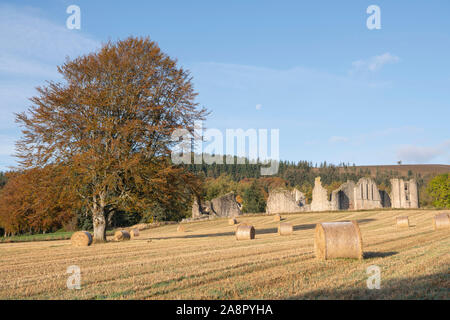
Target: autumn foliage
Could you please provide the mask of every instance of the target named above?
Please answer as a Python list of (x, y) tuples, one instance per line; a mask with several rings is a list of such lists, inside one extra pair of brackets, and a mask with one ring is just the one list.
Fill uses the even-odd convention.
[(32, 233), (55, 231), (60, 228), (66, 223), (73, 218), (76, 205), (76, 197), (71, 188), (64, 169), (53, 166), (48, 166), (44, 168), (35, 168), (19, 172), (14, 172), (8, 173), (8, 182), (0, 192), (0, 223), (6, 234), (14, 234), (26, 231)]
[(147, 38), (130, 38), (121, 41), (105, 44), (99, 51), (65, 62), (58, 70), (64, 82), (49, 82), (46, 86), (38, 88), (38, 95), (31, 99), (33, 105), (28, 111), (17, 115), (17, 121), (23, 128), (23, 138), (16, 144), (23, 168), (41, 168), (51, 164), (64, 166), (68, 177), (84, 207), (88, 208), (93, 219), (94, 241), (104, 241), (106, 237), (106, 226), (111, 213), (120, 210), (144, 210), (155, 206), (161, 208), (183, 200), (189, 195), (189, 191), (195, 193), (198, 186), (195, 176), (179, 166), (172, 165), (170, 161), (171, 134), (180, 127), (193, 133), (194, 121), (203, 119), (207, 112), (197, 105), (189, 73), (177, 66), (176, 62), (160, 51), (158, 45)]

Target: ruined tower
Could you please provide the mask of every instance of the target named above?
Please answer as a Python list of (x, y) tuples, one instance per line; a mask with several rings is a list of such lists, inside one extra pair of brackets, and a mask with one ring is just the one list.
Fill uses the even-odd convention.
[(336, 210), (329, 199), (328, 193), (326, 189), (322, 186), (321, 179), (320, 177), (316, 177), (315, 180), (315, 185), (312, 194), (311, 211), (323, 211)]
[(419, 208), (418, 189), (417, 184), (415, 180), (411, 179), (405, 182), (403, 179), (399, 179), (391, 179), (391, 184), (392, 188), (391, 195), (391, 200), (392, 208)]

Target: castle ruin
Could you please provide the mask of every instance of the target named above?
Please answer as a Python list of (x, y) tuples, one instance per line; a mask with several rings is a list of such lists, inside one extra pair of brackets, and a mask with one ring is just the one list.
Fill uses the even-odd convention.
[(311, 211), (324, 211), (337, 210), (335, 204), (333, 207), (331, 200), (329, 198), (327, 190), (322, 186), (321, 179), (320, 177), (316, 177), (315, 180), (315, 184), (312, 193)]
[(416, 181), (413, 179), (409, 179), (411, 180), (405, 182), (403, 179), (391, 179), (392, 190), (391, 193), (392, 208), (418, 208), (419, 206), (418, 189)]
[(306, 199), (303, 193), (298, 190), (294, 188), (292, 191), (284, 190), (286, 189), (277, 189), (270, 192), (267, 201), (266, 209), (266, 213), (270, 214), (283, 213), (288, 213), (305, 211), (306, 207)]
[(194, 199), (192, 207), (192, 218), (196, 219), (205, 217), (210, 216), (229, 217), (233, 217), (237, 216), (242, 215), (241, 206), (236, 200), (236, 196), (233, 191), (222, 196), (215, 198), (210, 201), (201, 202), (201, 199)]
[[(357, 183), (349, 180), (329, 195), (327, 190), (322, 185), (320, 176), (315, 178), (315, 184), (312, 193), (312, 199), (311, 204), (307, 204), (305, 195), (295, 188), (291, 191), (284, 189), (276, 189), (269, 192), (266, 208), (266, 213), (271, 214), (318, 211), (359, 210), (385, 208), (419, 208), (418, 186), (415, 180), (404, 181), (403, 179), (391, 179), (391, 183), (392, 189), (391, 194), (383, 190), (379, 190), (374, 180), (368, 177), (359, 179)], [(234, 193), (228, 193), (228, 194), (200, 204), (197, 200), (194, 201), (192, 209), (192, 217), (195, 219), (211, 216), (233, 217), (242, 214), (240, 204), (236, 201), (236, 197)]]
[(337, 189), (332, 192), (331, 200), (336, 211), (337, 210), (352, 210), (355, 208), (355, 204), (354, 189), (356, 185), (353, 181), (348, 180), (347, 182), (343, 184)]
[[(413, 179), (402, 184), (402, 180), (396, 179), (391, 180), (393, 193), (392, 196), (393, 201), (391, 205), (391, 195), (387, 192), (383, 190), (379, 190), (374, 180), (368, 177), (360, 179), (356, 184), (350, 180), (343, 184), (329, 195), (327, 191), (322, 185), (320, 177), (316, 177), (312, 196), (311, 211), (326, 211), (349, 210), (358, 210), (384, 208), (418, 208), (417, 185)], [(396, 202), (394, 204), (394, 197)]]
[(382, 204), (381, 200), (380, 193), (375, 182), (370, 178), (361, 178), (356, 185), (354, 189), (354, 196), (355, 202), (354, 209), (356, 210), (367, 209), (371, 209), (382, 208)]

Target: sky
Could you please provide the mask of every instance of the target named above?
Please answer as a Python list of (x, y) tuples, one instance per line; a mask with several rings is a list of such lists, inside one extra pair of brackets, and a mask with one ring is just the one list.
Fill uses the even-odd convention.
[[(182, 1), (61, 1), (0, 1), (0, 171), (17, 165), (13, 146), (22, 134), (13, 114), (30, 108), (29, 98), (37, 94), (35, 88), (49, 81), (62, 81), (56, 69), (67, 59), (94, 51), (107, 41), (115, 41), (131, 36), (149, 36), (167, 54), (178, 61), (178, 65), (190, 71), (195, 89), (199, 93), (197, 101), (212, 112), (203, 126), (220, 129), (279, 129), (279, 156), (281, 160), (338, 163), (353, 163), (360, 165), (394, 164), (400, 161), (405, 164), (430, 163), (450, 164), (450, 34), (450, 1), (383, 1), (379, 0), (329, 1), (202, 1), (198, 0)], [(368, 29), (366, 22), (370, 15), (366, 11), (371, 4), (380, 7), (381, 29)], [(65, 22), (71, 14), (65, 11), (72, 4), (80, 7), (80, 29), (68, 29)]]

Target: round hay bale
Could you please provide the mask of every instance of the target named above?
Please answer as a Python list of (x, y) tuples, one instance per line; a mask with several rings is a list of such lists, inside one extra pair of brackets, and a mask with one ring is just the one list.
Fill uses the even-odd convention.
[(114, 240), (117, 241), (121, 241), (130, 240), (131, 237), (129, 232), (125, 230), (118, 230), (120, 231), (116, 231), (114, 235)]
[(240, 223), (235, 225), (235, 231), (237, 231), (237, 229), (241, 226), (250, 226), (250, 224), (246, 222), (242, 222)]
[(278, 234), (281, 235), (292, 235), (293, 233), (293, 225), (290, 223), (286, 223), (280, 223), (278, 227)]
[(228, 220), (228, 224), (230, 225), (234, 225), (237, 224), (237, 220), (235, 218), (231, 218)]
[(439, 214), (434, 216), (433, 220), (433, 224), (434, 230), (446, 229), (450, 229), (450, 215), (446, 213), (441, 213)]
[(404, 227), (408, 228), (409, 226), (409, 220), (408, 216), (400, 216), (396, 218), (397, 226), (398, 227)]
[(89, 232), (85, 231), (77, 231), (79, 232), (75, 232), (71, 237), (71, 244), (78, 247), (89, 246), (91, 245), (93, 240), (92, 236)]
[(363, 259), (362, 239), (359, 227), (356, 221), (351, 222), (330, 222), (320, 223), (316, 225), (315, 234), (315, 241), (314, 245), (315, 249), (316, 257), (324, 260), (336, 258), (354, 258)]
[(185, 229), (183, 225), (179, 225), (177, 228), (177, 232), (185, 232)]
[(139, 236), (139, 230), (138, 228), (134, 228), (132, 229), (131, 229), (129, 233), (130, 233), (131, 238), (133, 238)]
[(275, 214), (277, 215), (274, 215), (273, 221), (277, 222), (281, 221), (281, 216), (279, 214)]
[(249, 225), (241, 225), (243, 224), (239, 225), (236, 231), (236, 239), (239, 240), (250, 240), (255, 238), (255, 230), (253, 226)]

